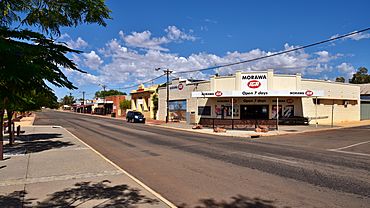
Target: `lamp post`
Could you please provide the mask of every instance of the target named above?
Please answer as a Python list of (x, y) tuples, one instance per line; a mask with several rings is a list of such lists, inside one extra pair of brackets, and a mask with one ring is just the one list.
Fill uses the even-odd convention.
[[(165, 73), (167, 81), (166, 82), (166, 87), (167, 91), (166, 96), (166, 123), (168, 123), (169, 119), (169, 74), (170, 74), (174, 71), (172, 71), (167, 68), (168, 69), (163, 69), (164, 74)], [(156, 71), (161, 70), (161, 68), (157, 68), (155, 69)]]

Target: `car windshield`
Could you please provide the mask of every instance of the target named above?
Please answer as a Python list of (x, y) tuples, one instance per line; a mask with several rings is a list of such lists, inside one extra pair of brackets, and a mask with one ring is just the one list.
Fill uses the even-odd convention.
[(143, 115), (139, 112), (134, 112), (134, 115), (137, 116), (141, 116)]

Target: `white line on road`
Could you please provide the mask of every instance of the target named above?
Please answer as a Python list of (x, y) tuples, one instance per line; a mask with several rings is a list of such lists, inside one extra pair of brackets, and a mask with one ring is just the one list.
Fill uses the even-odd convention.
[(341, 150), (356, 146), (368, 143), (370, 142), (370, 139), (369, 141), (365, 141), (363, 142), (357, 143), (347, 146), (339, 148), (333, 149), (329, 149), (329, 151), (336, 150)]
[(350, 154), (355, 155), (366, 156), (370, 157), (370, 154), (361, 153), (355, 152), (346, 151), (335, 149), (329, 149), (328, 151), (336, 152)]

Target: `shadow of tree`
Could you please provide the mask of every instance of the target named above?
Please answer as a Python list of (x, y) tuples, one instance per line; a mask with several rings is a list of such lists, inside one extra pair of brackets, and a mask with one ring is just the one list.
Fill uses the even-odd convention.
[[(193, 208), (275, 208), (274, 204), (273, 206), (273, 201), (269, 200), (266, 200), (258, 198), (250, 198), (242, 195), (238, 195), (233, 197), (232, 197), (230, 201), (228, 202), (223, 200), (219, 202), (213, 199), (201, 199), (200, 201), (201, 205), (196, 206)], [(181, 208), (191, 208), (187, 205), (185, 204), (183, 204), (177, 207)], [(284, 207), (287, 208), (289, 207)]]
[(4, 145), (4, 153), (7, 154), (21, 154), (32, 153), (41, 152), (47, 150), (59, 148), (66, 147), (74, 145), (74, 144), (70, 142), (56, 141), (33, 141), (29, 142), (25, 142), (14, 144), (11, 146), (8, 144)]
[(27, 193), (24, 191), (15, 191), (5, 196), (4, 195), (0, 195), (0, 207), (5, 208), (14, 208), (23, 207), (27, 207), (31, 202), (27, 200), (25, 201), (23, 200), (25, 196)]
[(21, 135), (16, 138), (16, 140), (25, 141), (29, 141), (44, 140), (57, 138), (61, 138), (63, 137), (62, 134), (48, 133), (39, 133), (37, 134), (31, 134)]
[[(92, 206), (98, 208), (119, 207), (126, 208), (135, 207), (140, 204), (152, 205), (158, 203), (158, 200), (149, 198), (141, 194), (139, 190), (132, 188), (125, 184), (121, 185), (109, 186), (111, 182), (108, 180), (104, 180), (96, 183), (86, 182), (76, 183), (73, 187), (62, 190), (49, 195), (48, 198), (41, 202), (36, 199), (26, 199), (23, 201), (27, 193), (23, 191), (17, 191), (5, 196), (0, 196), (0, 207), (4, 208), (17, 207), (34, 207), (38, 208), (55, 207), (87, 207)], [(31, 201), (35, 201), (33, 205)], [(86, 203), (90, 202), (90, 204)]]

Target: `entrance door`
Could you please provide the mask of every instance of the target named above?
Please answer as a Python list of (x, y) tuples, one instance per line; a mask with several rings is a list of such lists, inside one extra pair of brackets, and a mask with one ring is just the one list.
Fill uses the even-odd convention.
[(269, 106), (267, 105), (241, 105), (240, 108), (240, 118), (245, 120), (250, 119), (268, 119), (269, 117), (269, 111), (268, 113)]

